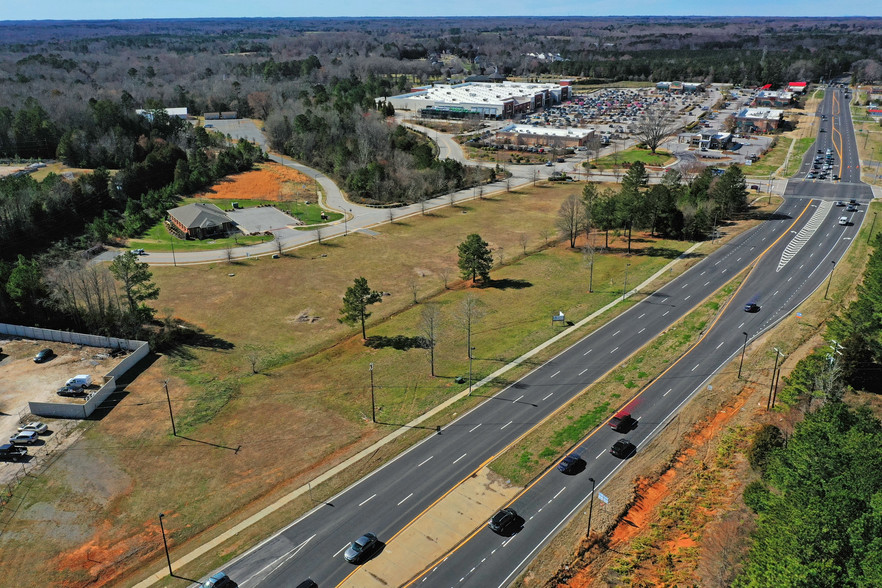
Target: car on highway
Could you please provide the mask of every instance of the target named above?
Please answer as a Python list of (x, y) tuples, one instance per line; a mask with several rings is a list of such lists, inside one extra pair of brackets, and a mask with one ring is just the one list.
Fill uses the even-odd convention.
[(850, 199), (849, 202), (849, 204), (853, 206), (857, 206), (858, 203), (856, 199)]
[(504, 534), (513, 527), (519, 518), (517, 512), (511, 508), (504, 508), (494, 515), (492, 519), (489, 521), (488, 526), (492, 531), (498, 534)]
[(835, 206), (839, 207), (844, 206), (845, 206), (845, 203), (843, 201), (839, 200), (835, 202)]
[(838, 224), (842, 226), (846, 226), (849, 224), (849, 220), (847, 216), (841, 216), (838, 221)]
[(4, 444), (0, 446), (0, 460), (5, 461), (18, 461), (23, 459), (28, 456), (28, 451), (26, 447), (23, 447), (12, 444)]
[(202, 586), (205, 588), (238, 588), (238, 584), (229, 578), (227, 574), (223, 572), (218, 572), (210, 577)]
[(840, 179), (839, 175), (837, 174), (833, 174), (831, 178), (832, 180), (837, 181)]
[(625, 433), (629, 432), (637, 423), (636, 419), (634, 419), (628, 411), (619, 411), (609, 422), (609, 426), (615, 431)]
[(131, 252), (132, 253), (136, 255), (146, 255), (145, 249), (141, 248), (135, 248), (137, 249), (132, 249)]
[(571, 453), (565, 457), (558, 465), (557, 469), (564, 474), (575, 474), (580, 472), (583, 468), (584, 462), (578, 453)]
[(49, 348), (46, 348), (39, 351), (35, 356), (33, 360), (36, 363), (43, 363), (48, 361), (55, 357), (53, 350)]
[(359, 563), (370, 557), (371, 554), (376, 550), (379, 545), (379, 540), (373, 533), (367, 533), (357, 539), (348, 547), (344, 553), (344, 559), (351, 563)]
[(544, 166), (551, 167), (553, 166), (553, 163), (551, 161), (547, 161)]
[(37, 432), (33, 431), (21, 431), (9, 437), (9, 443), (15, 445), (31, 445), (37, 443), (39, 440), (39, 436)]
[(38, 434), (42, 434), (48, 432), (48, 425), (42, 422), (38, 421), (33, 421), (17, 428), (19, 432), (28, 431), (34, 431)]
[(857, 211), (857, 207), (853, 205), (849, 204), (846, 208), (846, 211), (851, 212), (855, 212)]
[(610, 449), (610, 453), (615, 457), (622, 459), (628, 458), (636, 452), (636, 446), (627, 439), (618, 439)]
[(295, 587), (296, 588), (318, 588), (318, 584), (314, 581), (311, 579), (306, 579)]
[(752, 313), (759, 312), (760, 308), (757, 303), (753, 302), (749, 302), (745, 305), (744, 310), (745, 312)]

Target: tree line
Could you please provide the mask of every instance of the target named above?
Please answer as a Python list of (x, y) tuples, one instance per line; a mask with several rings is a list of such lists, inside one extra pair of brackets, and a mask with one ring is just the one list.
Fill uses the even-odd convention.
[(636, 162), (628, 169), (618, 187), (599, 190), (595, 184), (589, 183), (583, 189), (581, 196), (572, 196), (563, 202), (557, 214), (556, 225), (562, 236), (569, 241), (570, 247), (575, 247), (577, 238), (584, 232), (588, 238), (594, 230), (604, 231), (605, 240), (604, 247), (609, 247), (609, 231), (622, 230), (627, 234), (630, 253), (632, 230), (647, 229), (651, 234), (673, 239), (702, 240), (711, 236), (717, 224), (745, 211), (748, 205), (745, 179), (739, 166), (733, 165), (725, 170), (706, 168), (688, 182), (679, 171), (673, 169), (666, 171), (659, 184), (649, 185), (647, 172), (643, 162)]

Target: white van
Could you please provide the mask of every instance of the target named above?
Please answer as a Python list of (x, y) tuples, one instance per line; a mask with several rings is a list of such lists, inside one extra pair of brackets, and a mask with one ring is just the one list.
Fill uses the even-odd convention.
[(85, 388), (91, 385), (93, 381), (91, 375), (84, 375), (80, 374), (82, 375), (77, 375), (69, 379), (65, 384), (66, 387), (75, 388)]

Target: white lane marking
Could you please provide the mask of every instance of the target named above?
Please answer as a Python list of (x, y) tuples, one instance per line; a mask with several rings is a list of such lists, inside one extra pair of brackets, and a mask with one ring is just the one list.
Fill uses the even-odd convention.
[(339, 551), (334, 554), (334, 557), (336, 557), (342, 552), (350, 546), (350, 543), (345, 544)]
[(699, 274), (700, 276), (705, 274), (706, 273), (706, 269), (705, 271), (703, 271)]
[(243, 584), (262, 574), (267, 570), (272, 567), (271, 573), (277, 569), (299, 553), (299, 552), (310, 540), (316, 536), (314, 533), (313, 535), (289, 551), (283, 559), (278, 559), (272, 562), (249, 577), (243, 580)]
[(550, 378), (553, 378), (560, 373), (560, 370), (558, 370), (558, 371), (551, 375)]
[(665, 315), (669, 314), (670, 311), (669, 310), (665, 312), (665, 314), (664, 312), (662, 316), (667, 316)]
[(548, 399), (549, 398), (553, 395), (553, 391), (552, 393), (550, 393), (545, 397), (542, 399), (543, 401)]
[(739, 326), (738, 329), (741, 329), (744, 325), (746, 323), (742, 322)]
[(709, 285), (710, 283), (710, 281), (709, 281), (705, 283), (703, 287), (705, 287)]
[(505, 428), (511, 424), (512, 424), (513, 421), (509, 421), (509, 422), (502, 426), (500, 429), (501, 430)]
[(688, 297), (687, 295), (684, 299), (684, 301), (688, 300), (691, 296), (690, 294)]
[(587, 373), (587, 368), (585, 369), (578, 374), (580, 376), (584, 374), (586, 371)]
[(504, 547), (508, 545), (514, 538), (517, 535), (514, 535), (508, 539), (504, 542), (503, 541), (502, 547)]
[(695, 372), (694, 371), (700, 366), (700, 363), (698, 364), (694, 367), (693, 367), (691, 371)]
[(779, 291), (775, 291), (773, 295), (774, 296), (776, 296), (777, 295)]
[(477, 425), (469, 431), (470, 433), (475, 431), (475, 430), (481, 426), (481, 424), (479, 424)]
[(644, 317), (646, 313), (644, 313), (642, 314), (637, 317), (639, 319)]
[(515, 403), (521, 400), (524, 396), (525, 395), (522, 395), (513, 401), (511, 402)]
[(463, 454), (463, 455), (458, 458), (454, 461), (452, 463), (454, 464), (461, 460), (462, 459), (468, 454), (466, 453)]
[(432, 459), (435, 456), (430, 456), (430, 457), (423, 461), (424, 462), (419, 463), (417, 467), (419, 467), (423, 465)]
[(584, 353), (583, 356), (585, 356), (589, 354), (592, 350), (590, 349)]
[(617, 347), (613, 349), (610, 353), (611, 354), (615, 352), (620, 347)]
[(743, 258), (740, 257), (736, 259), (736, 262), (741, 262), (739, 261)]
[(368, 502), (377, 495), (375, 494), (374, 494), (368, 498), (358, 505), (360, 507), (367, 503)]
[(398, 505), (399, 506), (412, 496), (413, 496), (413, 493), (410, 494), (399, 502)]
[(683, 289), (688, 286), (688, 283), (686, 283), (680, 288)]
[(715, 348), (718, 349), (723, 345), (725, 341), (721, 341), (719, 345)]
[(672, 388), (670, 389), (663, 394), (663, 396), (665, 396), (672, 391)]
[(597, 455), (595, 459), (599, 459), (599, 457), (600, 457), (606, 453), (606, 450), (604, 450), (599, 454)]
[(614, 336), (618, 335), (621, 331), (622, 330), (620, 330), (616, 331), (616, 332), (611, 335)]
[(645, 327), (643, 328), (639, 331), (638, 330), (638, 334), (643, 333), (641, 332), (645, 331)]
[[(567, 487), (562, 487), (554, 496), (551, 500), (553, 500), (557, 498), (566, 488)], [(550, 500), (549, 502), (551, 502)]]

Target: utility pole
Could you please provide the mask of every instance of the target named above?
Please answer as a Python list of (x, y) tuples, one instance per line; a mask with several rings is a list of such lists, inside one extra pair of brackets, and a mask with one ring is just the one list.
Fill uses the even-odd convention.
[(591, 498), (589, 505), (589, 513), (587, 533), (587, 536), (590, 540), (591, 530), (591, 524), (593, 512), (593, 505), (595, 490), (595, 478), (588, 478), (592, 485), (592, 489)]
[(771, 379), (770, 388), (769, 394), (767, 402), (767, 410), (770, 410), (772, 405), (772, 396), (775, 383), (775, 378), (778, 367), (778, 360), (780, 352), (776, 347), (775, 349), (776, 354), (775, 357), (775, 361)]
[(171, 564), (170, 557), (168, 549), (166, 537), (165, 536), (163, 523), (164, 513), (159, 513), (159, 519), (164, 546), (167, 559), (168, 567), (170, 576), (174, 577)]
[(375, 396), (374, 389), (373, 362), (369, 363), (370, 381), (371, 394), (372, 416), (372, 421), (376, 424), (376, 419)]
[(874, 211), (873, 222), (872, 220), (871, 226), (868, 237), (868, 244), (871, 240), (871, 239), (876, 220), (877, 214), (878, 213)]
[(170, 233), (170, 238), (171, 250), (173, 258), (173, 266), (176, 267), (176, 260), (174, 248), (174, 237), (175, 236)]
[(469, 395), (471, 394), (472, 388), (472, 364), (473, 356), (472, 352), (473, 352), (475, 348), (470, 346), (468, 354), (469, 364)]
[(627, 276), (628, 268), (632, 264), (628, 263), (627, 263), (625, 267), (624, 274), (623, 289), (622, 300), (624, 301), (626, 297), (627, 287)]
[(173, 436), (177, 436), (174, 418), (172, 410), (172, 406), (170, 401), (170, 397), (168, 389), (167, 380), (164, 383), (164, 387), (167, 399), (170, 416), (172, 426), (173, 430)]

